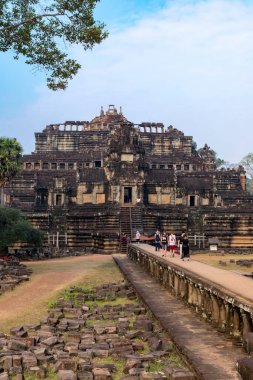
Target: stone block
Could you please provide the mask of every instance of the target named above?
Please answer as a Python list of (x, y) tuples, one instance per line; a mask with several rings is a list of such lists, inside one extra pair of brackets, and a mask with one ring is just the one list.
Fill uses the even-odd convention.
[(22, 362), (22, 359), (20, 355), (13, 355), (13, 367), (20, 367)]
[(55, 365), (56, 369), (61, 370), (70, 370), (76, 372), (77, 370), (77, 362), (76, 360), (66, 359), (62, 359), (58, 361), (57, 362)]
[(37, 359), (35, 355), (33, 353), (29, 352), (22, 352), (22, 360), (24, 368), (29, 369), (31, 367), (37, 366)]
[(93, 368), (93, 370), (92, 371), (94, 380), (110, 380), (112, 378), (111, 375), (110, 371), (106, 368)]
[(27, 348), (27, 344), (23, 341), (22, 341), (11, 339), (8, 343), (8, 348), (9, 350), (18, 351), (25, 351)]
[(133, 368), (138, 368), (142, 367), (142, 363), (140, 359), (136, 358), (128, 358), (126, 362), (125, 366), (123, 370), (124, 373), (129, 373), (129, 370)]
[(69, 342), (65, 344), (64, 349), (64, 350), (70, 352), (68, 351), (74, 350), (78, 350), (79, 348), (79, 344), (74, 342)]
[(93, 380), (93, 375), (91, 371), (81, 371), (77, 373), (77, 376), (78, 380)]
[(165, 369), (164, 367), (164, 373), (166, 376), (168, 380), (195, 380), (197, 379), (195, 375), (191, 372), (187, 370), (170, 367), (166, 367)]
[(17, 336), (22, 337), (27, 336), (27, 332), (25, 331), (23, 326), (21, 325), (17, 326), (16, 326), (10, 329), (10, 335), (15, 336)]
[(6, 371), (10, 370), (13, 365), (13, 360), (12, 356), (5, 356), (3, 359), (2, 364), (3, 362), (3, 369)]
[(10, 378), (7, 372), (4, 372), (0, 374), (0, 380), (10, 380)]
[(58, 338), (54, 336), (52, 336), (48, 338), (43, 340), (42, 343), (47, 346), (51, 347), (58, 343)]
[(145, 371), (140, 374), (140, 380), (166, 380), (166, 375), (164, 373), (160, 372), (145, 372)]
[(237, 363), (237, 367), (238, 371), (241, 376), (242, 380), (253, 380), (253, 358), (251, 357), (246, 357), (239, 359)]
[(148, 343), (151, 350), (152, 351), (154, 351), (161, 350), (163, 345), (162, 340), (161, 340), (155, 336), (152, 336), (148, 338)]
[(66, 337), (65, 341), (69, 343), (80, 343), (81, 341), (81, 334), (77, 332), (69, 332)]
[(37, 366), (33, 367), (30, 367), (29, 369), (29, 373), (31, 373), (31, 375), (36, 376), (36, 379), (44, 379), (46, 377), (46, 373), (44, 368)]
[(77, 380), (77, 377), (75, 373), (71, 370), (60, 370), (58, 373), (58, 379), (61, 380)]
[(243, 338), (243, 346), (247, 353), (249, 353), (253, 352), (253, 332), (246, 332), (248, 333), (244, 333)]

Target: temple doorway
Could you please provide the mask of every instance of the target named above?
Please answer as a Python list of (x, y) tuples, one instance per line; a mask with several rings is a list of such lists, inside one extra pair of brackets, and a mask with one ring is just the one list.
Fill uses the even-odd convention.
[(124, 204), (131, 204), (132, 202), (132, 187), (124, 187)]
[(195, 196), (193, 195), (190, 196), (190, 202), (189, 200), (190, 205), (189, 203), (190, 207), (194, 207), (195, 205)]

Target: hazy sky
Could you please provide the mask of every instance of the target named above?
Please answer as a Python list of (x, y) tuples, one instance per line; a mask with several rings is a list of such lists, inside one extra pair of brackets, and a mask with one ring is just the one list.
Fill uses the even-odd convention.
[(136, 123), (144, 121), (163, 122), (166, 126), (171, 124), (193, 138), (200, 148), (206, 143), (217, 152), (219, 157), (234, 163), (238, 162), (248, 153), (253, 151), (252, 137), (253, 109), (253, 1), (226, 0), (212, 1), (203, 1), (179, 0), (175, 1), (149, 0), (101, 0), (96, 12), (97, 18), (105, 22), (110, 33), (109, 38), (91, 52), (84, 52), (78, 47), (74, 49), (73, 54), (82, 64), (83, 68), (64, 92), (53, 92), (47, 89), (43, 72), (38, 72), (20, 61), (13, 61), (11, 54), (0, 53), (1, 80), (0, 93), (0, 135), (15, 137), (22, 143), (26, 154), (34, 150), (34, 132), (40, 132), (47, 124), (64, 122), (66, 120), (90, 120), (99, 113), (102, 104), (106, 109), (109, 104), (123, 107), (123, 112), (128, 119)]

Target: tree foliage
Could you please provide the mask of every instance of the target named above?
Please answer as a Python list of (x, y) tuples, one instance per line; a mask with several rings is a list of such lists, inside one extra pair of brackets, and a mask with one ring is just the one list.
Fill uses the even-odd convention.
[(249, 153), (241, 160), (240, 164), (245, 168), (246, 172), (246, 173), (250, 179), (253, 179), (253, 153)]
[(0, 206), (0, 251), (6, 251), (9, 246), (13, 244), (19, 242), (26, 243), (31, 246), (42, 246), (43, 236), (42, 232), (38, 230), (33, 228), (31, 224), (26, 220), (24, 216), (19, 210), (11, 208)]
[(16, 174), (20, 168), (21, 163), (21, 159), (22, 147), (15, 138), (4, 138), (3, 136), (0, 140), (0, 187), (4, 186), (6, 182)]
[(48, 74), (47, 79), (47, 84), (50, 89), (54, 90), (67, 88), (68, 80), (73, 78), (77, 73), (81, 66), (76, 60), (68, 58), (67, 48), (73, 45), (81, 45), (84, 50), (91, 49), (97, 44), (103, 41), (108, 35), (105, 29), (105, 24), (95, 21), (93, 14), (95, 7), (99, 0), (0, 0), (0, 51), (5, 52), (13, 49), (16, 60), (22, 54), (26, 59), (26, 64), (35, 65), (46, 70)]

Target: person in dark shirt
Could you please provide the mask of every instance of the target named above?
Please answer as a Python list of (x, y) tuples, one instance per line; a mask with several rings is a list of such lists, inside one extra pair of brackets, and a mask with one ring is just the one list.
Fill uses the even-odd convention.
[(189, 241), (188, 236), (189, 235), (185, 234), (184, 235), (182, 238), (182, 259), (184, 262), (184, 259), (188, 259), (189, 262), (190, 256)]

